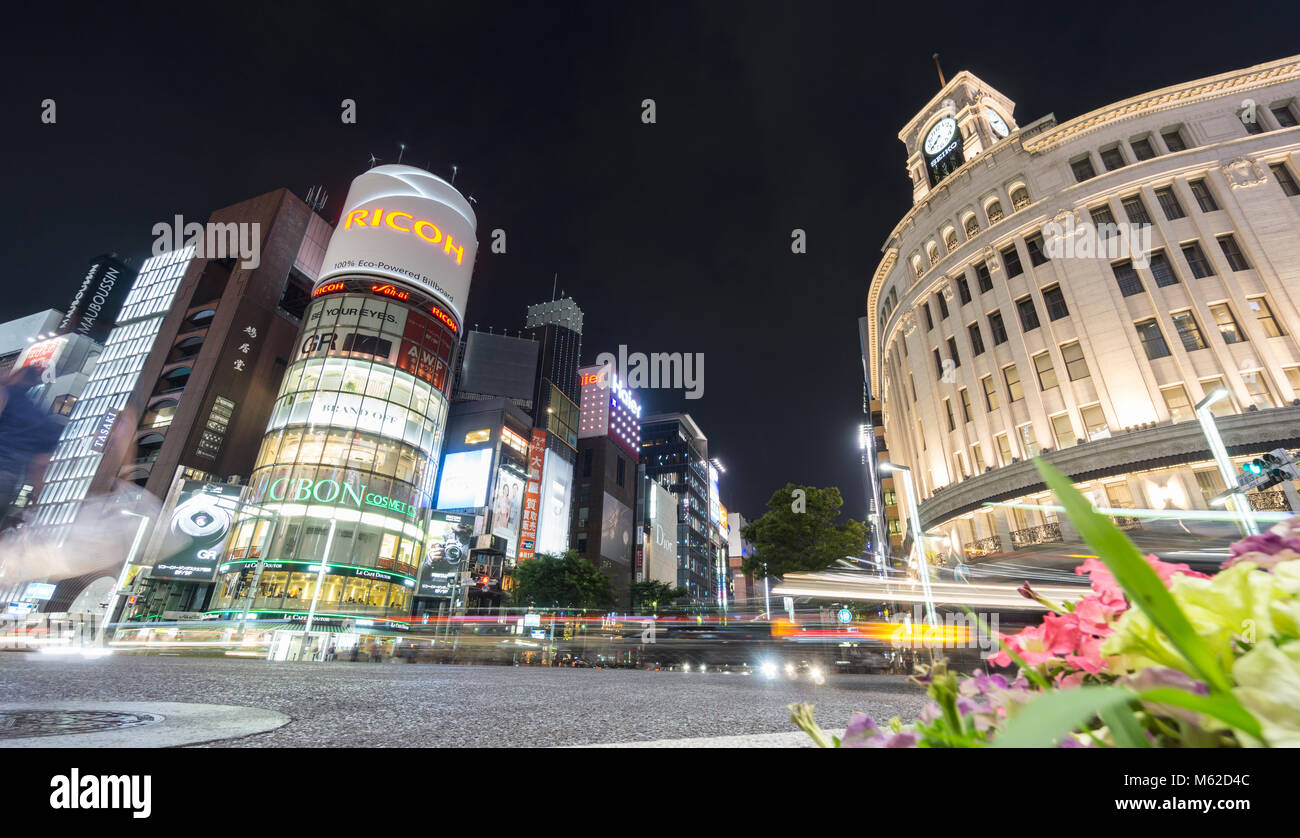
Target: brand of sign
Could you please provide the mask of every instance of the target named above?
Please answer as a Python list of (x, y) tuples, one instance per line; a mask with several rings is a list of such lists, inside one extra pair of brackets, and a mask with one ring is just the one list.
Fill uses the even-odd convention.
[(115, 409), (109, 409), (103, 416), (95, 431), (92, 441), (91, 449), (95, 452), (103, 452), (108, 438), (119, 414), (119, 411)]
[(525, 493), (520, 538), (519, 560), (525, 560), (534, 558), (540, 507), (541, 485), (544, 463), (547, 432), (543, 429), (534, 429), (531, 434), (529, 449), (529, 458), (528, 481)]
[(415, 517), (416, 509), (411, 504), (374, 492), (367, 491), (366, 486), (332, 479), (313, 480), (306, 478), (281, 477), (270, 484), (266, 495), (270, 500), (303, 503), (317, 503), (354, 506), (358, 508), (368, 506), (389, 510), (410, 517)]

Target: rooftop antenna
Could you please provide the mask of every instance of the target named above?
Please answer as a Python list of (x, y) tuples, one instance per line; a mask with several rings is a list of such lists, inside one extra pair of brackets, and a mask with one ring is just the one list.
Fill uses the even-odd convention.
[(452, 174), (451, 183), (454, 185), (455, 178), (458, 171), (458, 166), (455, 164), (451, 164)]
[(402, 158), (404, 154), (405, 147), (405, 143), (399, 143), (400, 152), (399, 153), (399, 159), (398, 161), (399, 165), (402, 161)]
[(315, 212), (320, 213), (328, 200), (328, 196), (322, 184), (310, 187), (307, 193), (306, 203)]
[(467, 200), (473, 204), (477, 204), (477, 201), (472, 194), (471, 194), (467, 196)]
[(371, 152), (369, 160), (370, 164), (370, 168), (372, 168), (378, 163), (378, 158)]
[(553, 277), (553, 288), (552, 301), (556, 300), (556, 289), (558, 281), (558, 272), (556, 272)]
[(947, 85), (946, 83), (942, 69), (939, 62), (939, 55), (936, 51), (932, 56), (939, 74), (941, 84), (941, 88)]

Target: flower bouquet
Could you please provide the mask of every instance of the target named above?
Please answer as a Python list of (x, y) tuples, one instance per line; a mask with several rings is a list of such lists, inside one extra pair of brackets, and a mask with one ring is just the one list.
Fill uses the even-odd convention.
[(1300, 747), (1300, 517), (1278, 524), (1266, 533), (1237, 541), (1219, 573), (1209, 576), (1141, 554), (1123, 532), (1093, 508), (1064, 475), (1040, 460), (1035, 463), (1082, 536), (1100, 557), (1086, 560), (1075, 572), (1089, 577), (1090, 592), (1074, 603), (1049, 601), (1025, 584), (1020, 593), (1041, 603), (1048, 611), (1041, 624), (999, 638), (1000, 650), (988, 663), (1015, 670), (1014, 676), (977, 671), (971, 676), (956, 674), (941, 659), (919, 669), (912, 680), (925, 687), (930, 700), (914, 724), (894, 718), (882, 728), (864, 714), (854, 714), (842, 738), (830, 736), (815, 723), (811, 704), (791, 705), (791, 720), (824, 747)]

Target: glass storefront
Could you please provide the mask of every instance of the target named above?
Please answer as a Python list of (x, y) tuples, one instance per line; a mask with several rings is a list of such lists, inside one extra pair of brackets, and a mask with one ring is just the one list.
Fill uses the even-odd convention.
[[(317, 613), (374, 617), (408, 616), (424, 545), (423, 518), (431, 504), (434, 478), (448, 411), (449, 370), (456, 343), (455, 329), (424, 313), (420, 299), (395, 301), (361, 293), (370, 281), (351, 280), (322, 287), (308, 309), (292, 363), (286, 371), (249, 484), (248, 505), (241, 514), (219, 573), (210, 611), (238, 610), (307, 612), (315, 599)], [(327, 567), (317, 592), (320, 561)]]

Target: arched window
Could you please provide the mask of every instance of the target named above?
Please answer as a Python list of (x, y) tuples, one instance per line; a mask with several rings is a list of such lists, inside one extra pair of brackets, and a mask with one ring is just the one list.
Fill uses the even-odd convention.
[(944, 235), (945, 246), (948, 253), (951, 253), (957, 249), (959, 243), (955, 229), (950, 227), (945, 230)]
[(166, 437), (158, 433), (149, 433), (137, 441), (137, 456), (135, 460), (136, 465), (155, 462)]
[(187, 366), (182, 366), (171, 370), (165, 373), (161, 376), (156, 390), (156, 394), (160, 394), (177, 390), (184, 388), (192, 372), (191, 368)]
[(204, 342), (204, 338), (200, 336), (194, 336), (183, 340), (176, 344), (171, 354), (171, 362), (175, 362), (189, 359), (197, 356)]
[(967, 238), (969, 239), (973, 238), (979, 233), (980, 229), (977, 218), (973, 212), (965, 217), (963, 224)]
[(918, 256), (913, 256), (911, 261), (914, 274), (917, 278), (921, 277), (923, 275), (924, 271), (921, 258)]
[(165, 399), (149, 408), (142, 419), (141, 428), (159, 428), (168, 426), (172, 421), (179, 401), (173, 399)]
[(1026, 207), (1030, 204), (1030, 199), (1026, 187), (1022, 185), (1018, 185), (1011, 191), (1010, 195), (1013, 205), (1014, 211), (1018, 211)]
[(938, 247), (935, 242), (932, 241), (927, 244), (927, 256), (931, 266), (933, 266), (938, 263), (940, 256)]
[(986, 214), (989, 220), (990, 225), (996, 224), (1004, 218), (1004, 213), (999, 200), (995, 199), (986, 206)]
[(190, 315), (185, 322), (186, 326), (192, 328), (205, 328), (210, 325), (212, 320), (215, 316), (215, 310), (211, 309), (203, 309)]

